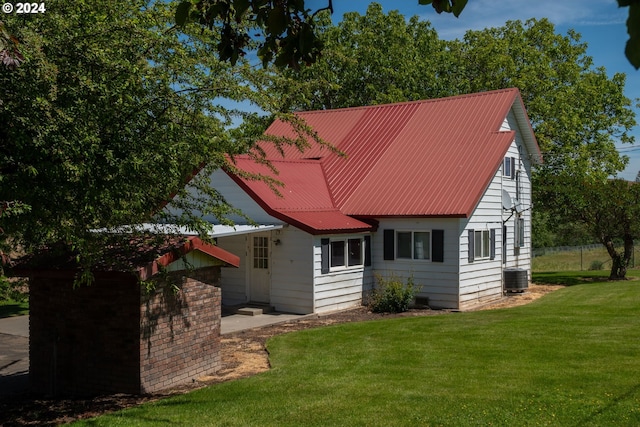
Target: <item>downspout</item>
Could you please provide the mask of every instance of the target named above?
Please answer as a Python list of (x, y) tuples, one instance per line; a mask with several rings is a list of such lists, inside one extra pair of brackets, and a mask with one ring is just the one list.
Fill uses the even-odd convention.
[[(504, 221), (504, 208), (501, 203), (501, 213), (502, 225), (500, 233), (502, 239), (501, 244), (501, 257), (500, 261), (501, 271), (500, 277), (501, 283), (501, 290), (503, 297), (505, 294), (504, 271), (507, 261), (507, 255), (505, 249), (506, 245), (505, 244), (506, 238), (505, 227), (506, 221), (508, 221), (511, 216)], [(502, 176), (500, 181), (501, 185), (501, 195), (504, 191), (503, 184), (503, 178)]]

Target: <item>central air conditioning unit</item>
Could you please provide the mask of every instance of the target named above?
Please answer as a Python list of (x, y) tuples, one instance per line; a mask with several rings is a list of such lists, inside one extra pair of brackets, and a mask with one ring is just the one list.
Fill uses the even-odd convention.
[(528, 271), (524, 269), (516, 268), (508, 268), (504, 270), (504, 288), (506, 292), (524, 292), (528, 287)]

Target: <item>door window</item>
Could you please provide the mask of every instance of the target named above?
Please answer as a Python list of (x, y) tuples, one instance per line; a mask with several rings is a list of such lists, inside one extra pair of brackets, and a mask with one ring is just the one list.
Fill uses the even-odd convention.
[(253, 236), (253, 267), (259, 269), (268, 269), (269, 267), (268, 241), (268, 237), (263, 237)]

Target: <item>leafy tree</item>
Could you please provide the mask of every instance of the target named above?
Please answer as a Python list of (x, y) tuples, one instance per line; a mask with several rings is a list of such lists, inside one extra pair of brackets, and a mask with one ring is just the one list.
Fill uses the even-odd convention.
[(223, 100), (252, 102), (264, 111), (277, 113), (277, 96), (263, 89), (272, 79), (266, 72), (241, 61), (234, 66), (219, 60), (210, 43), (218, 34), (191, 23), (179, 29), (173, 24), (175, 5), (167, 2), (115, 0), (107, 3), (98, 1), (50, 2), (46, 13), (38, 15), (6, 15), (4, 23), (9, 32), (19, 41), (24, 63), (17, 67), (0, 67), (0, 202), (0, 239), (7, 249), (19, 246), (28, 249), (44, 243), (62, 241), (78, 250), (88, 266), (100, 253), (102, 243), (91, 230), (145, 222), (174, 194), (180, 194), (179, 202), (185, 213), (177, 216), (165, 212), (161, 218), (205, 233), (209, 225), (199, 218), (198, 211), (223, 216), (230, 208), (207, 182), (195, 180), (190, 183), (208, 197), (188, 197), (194, 188), (183, 188), (186, 178), (205, 163), (210, 167), (233, 166), (227, 159), (227, 155), (246, 151), (255, 135), (263, 130), (254, 119), (232, 131), (236, 118), (252, 119), (236, 108), (223, 106)]
[(395, 10), (384, 15), (380, 6), (374, 3), (370, 5), (365, 16), (349, 12), (337, 26), (326, 24), (322, 31), (325, 54), (313, 65), (301, 70), (301, 79), (318, 83), (306, 92), (296, 86), (290, 101), (292, 108), (322, 109), (431, 98), (512, 87), (520, 89), (537, 138), (545, 157), (541, 175), (557, 177), (590, 174), (604, 178), (624, 169), (627, 159), (619, 155), (614, 142), (629, 143), (633, 141), (630, 131), (636, 123), (630, 100), (624, 96), (625, 75), (619, 73), (609, 78), (604, 68), (596, 68), (586, 52), (587, 46), (580, 42), (580, 35), (572, 31), (565, 36), (556, 33), (553, 25), (547, 20), (512, 21), (502, 27), (467, 32), (463, 40), (442, 42), (429, 24), (414, 17), (407, 21)]
[(408, 20), (396, 10), (384, 15), (381, 5), (372, 2), (365, 15), (348, 12), (337, 26), (331, 25), (328, 15), (322, 15), (318, 23), (321, 39), (324, 46), (323, 55), (316, 63), (295, 73), (290, 70), (283, 70), (286, 75), (310, 83), (304, 88), (297, 87), (291, 92), (297, 95), (297, 103), (293, 102), (292, 109), (323, 109), (388, 103), (445, 96), (451, 92), (446, 86), (445, 81), (438, 79), (438, 73), (446, 67), (445, 42), (439, 39), (436, 32), (427, 21), (422, 21), (415, 16)]
[[(468, 92), (512, 86), (520, 88), (535, 134), (544, 156), (544, 164), (536, 169), (533, 177), (534, 223), (543, 224), (542, 218), (562, 218), (561, 224), (554, 222), (553, 231), (558, 239), (563, 239), (567, 225), (581, 223), (589, 235), (606, 246), (614, 265), (620, 268), (611, 277), (624, 275), (625, 258), (613, 250), (612, 241), (630, 234), (624, 229), (624, 220), (619, 206), (613, 204), (612, 198), (624, 200), (632, 196), (624, 193), (628, 188), (624, 186), (612, 188), (616, 193), (599, 192), (597, 197), (584, 193), (590, 191), (585, 183), (601, 183), (625, 168), (628, 159), (617, 152), (615, 142), (633, 143), (630, 131), (636, 123), (630, 100), (624, 96), (625, 75), (618, 73), (609, 78), (604, 68), (594, 67), (592, 59), (586, 53), (586, 44), (580, 42), (580, 34), (570, 31), (566, 37), (555, 33), (553, 25), (547, 20), (530, 20), (523, 24), (518, 21), (506, 23), (505, 27), (467, 32), (463, 41), (455, 41), (450, 44), (453, 60), (459, 60), (454, 77), (458, 86), (466, 81)], [(583, 206), (588, 199), (592, 209), (600, 213), (598, 217), (586, 215), (574, 216), (573, 206)], [(618, 213), (621, 222), (616, 225), (617, 215), (607, 216), (611, 223), (605, 231), (602, 222), (589, 222), (601, 218), (608, 209)]]
[[(625, 46), (625, 54), (630, 63), (638, 70), (640, 67), (640, 0), (618, 0), (618, 7), (629, 7), (629, 14), (627, 22), (627, 31), (630, 37)], [(467, 4), (467, 0), (419, 0), (419, 3), (425, 5), (432, 4), (437, 13), (447, 12), (448, 13), (453, 13), (457, 18), (461, 13)]]
[(556, 198), (556, 215), (564, 221), (577, 221), (583, 224), (591, 235), (605, 246), (612, 261), (610, 280), (617, 280), (624, 279), (633, 253), (634, 241), (640, 237), (640, 223), (637, 219), (640, 215), (640, 186), (635, 183), (619, 179), (592, 180), (581, 177), (576, 177), (572, 184), (573, 192), (566, 192), (553, 194), (549, 193), (544, 196)]
[(596, 174), (602, 179), (624, 169), (627, 159), (620, 156), (615, 146), (616, 141), (631, 143), (634, 138), (628, 133), (636, 123), (630, 100), (623, 95), (625, 76), (619, 72), (609, 79), (604, 68), (594, 68), (592, 59), (586, 53), (586, 44), (579, 42), (580, 36), (571, 30), (567, 36), (556, 35), (554, 25), (544, 20), (530, 20), (523, 24), (519, 21), (508, 22), (505, 27), (467, 32), (463, 41), (455, 41), (450, 44), (451, 61), (459, 60), (455, 76), (446, 75), (459, 83), (466, 82), (468, 92), (512, 86), (520, 89), (537, 138), (545, 157), (545, 163), (536, 175), (546, 179), (536, 184), (552, 184), (548, 177), (557, 177)]
[[(257, 53), (265, 66), (272, 61), (277, 65), (298, 68), (301, 63), (310, 64), (315, 62), (322, 52), (323, 48), (314, 20), (317, 13), (323, 10), (333, 11), (333, 0), (327, 0), (327, 6), (313, 11), (306, 8), (304, 0), (181, 0), (176, 8), (175, 22), (182, 27), (189, 22), (196, 22), (210, 29), (215, 29), (220, 36), (215, 43), (217, 51), (223, 60), (229, 60), (233, 65), (241, 57), (247, 54), (256, 39), (262, 40), (258, 44)], [(637, 69), (640, 65), (640, 0), (618, 0), (619, 7), (629, 7), (629, 18), (627, 22), (627, 29), (630, 36), (625, 49), (626, 56)], [(0, 21), (0, 61), (9, 66), (14, 66), (22, 62), (22, 55), (13, 41), (17, 40), (4, 30)], [(419, 4), (426, 5), (431, 4), (437, 13), (447, 12), (459, 16), (467, 4), (467, 0), (419, 0)]]
[[(546, 162), (534, 174), (534, 219), (537, 231), (548, 230), (544, 241), (571, 241), (575, 233), (558, 226), (557, 215), (559, 203), (571, 203), (571, 197), (581, 197), (574, 186), (574, 177), (601, 182), (625, 168), (627, 160), (618, 153), (614, 142), (633, 142), (630, 131), (636, 123), (630, 100), (624, 96), (625, 75), (619, 73), (610, 78), (603, 68), (594, 67), (592, 59), (586, 53), (587, 45), (580, 42), (580, 35), (572, 31), (565, 35), (557, 34), (553, 25), (547, 19), (509, 22), (503, 27), (467, 32), (463, 39), (449, 42), (439, 41), (430, 26), (414, 17), (407, 21), (395, 11), (385, 15), (377, 4), (371, 4), (365, 16), (349, 13), (336, 27), (326, 24), (322, 31), (325, 53), (314, 65), (300, 71), (303, 78), (319, 83), (307, 92), (296, 87), (290, 103), (295, 108), (334, 108), (462, 94), (509, 87), (519, 87)], [(575, 219), (571, 222), (580, 235), (580, 241), (600, 238), (587, 231)], [(556, 194), (565, 194), (565, 198), (551, 197)], [(415, 34), (425, 34), (424, 40)]]
[(593, 235), (583, 222), (576, 220), (558, 216), (554, 213), (548, 211), (536, 209), (532, 218), (532, 248), (542, 248), (560, 246), (576, 246), (600, 243), (597, 237)]
[[(304, 0), (186, 0), (179, 4), (176, 11), (176, 22), (181, 26), (191, 21), (196, 22), (210, 29), (217, 29), (221, 36), (216, 46), (221, 60), (229, 60), (233, 64), (242, 56), (247, 55), (247, 48), (252, 48), (252, 41), (258, 38), (257, 54), (265, 66), (272, 61), (278, 66), (289, 66), (297, 68), (300, 63), (311, 63), (315, 62), (323, 47), (315, 32), (314, 16), (318, 11), (326, 9), (333, 11), (332, 1), (328, 0), (328, 6), (312, 13), (305, 6)], [(258, 30), (258, 36), (253, 35)]]

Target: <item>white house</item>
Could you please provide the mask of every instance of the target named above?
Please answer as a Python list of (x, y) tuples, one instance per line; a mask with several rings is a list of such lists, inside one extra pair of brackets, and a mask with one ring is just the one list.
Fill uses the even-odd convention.
[[(374, 273), (413, 278), (431, 307), (464, 309), (500, 298), (503, 294), (504, 269), (517, 267), (529, 273), (531, 264), (531, 166), (543, 161), (518, 89), (506, 89), (448, 98), (364, 107), (298, 113), (320, 136), (346, 154), (346, 158), (315, 142), (301, 153), (296, 147), (284, 147), (284, 156), (274, 147), (260, 143), (279, 175), (243, 156), (235, 160), (239, 169), (272, 176), (285, 184), (278, 196), (264, 182), (246, 179), (220, 169), (210, 176), (212, 185), (235, 207), (247, 214), (260, 228), (249, 227), (240, 218), (235, 232), (217, 237), (218, 246), (241, 257), (240, 268), (222, 271), (223, 304), (251, 302), (268, 303), (279, 311), (298, 313), (323, 312), (361, 305), (364, 293), (374, 285)], [(294, 136), (290, 125), (276, 120), (267, 130), (268, 134)]]

